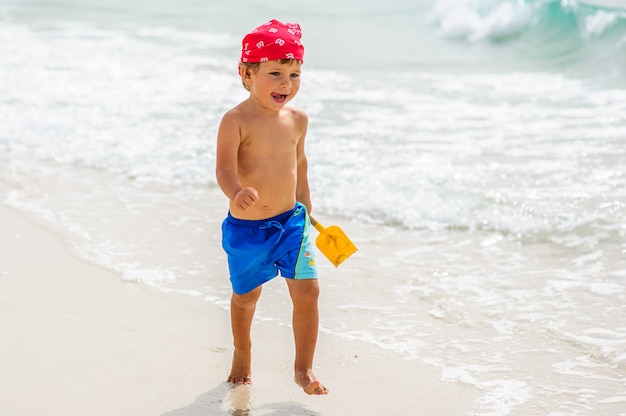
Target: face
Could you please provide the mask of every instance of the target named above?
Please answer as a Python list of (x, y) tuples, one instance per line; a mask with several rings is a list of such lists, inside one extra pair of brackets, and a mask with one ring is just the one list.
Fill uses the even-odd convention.
[(264, 107), (277, 110), (281, 108), (295, 96), (299, 89), (300, 85), (301, 63), (294, 60), (287, 63), (281, 63), (281, 61), (261, 62), (258, 70), (255, 74), (251, 71), (247, 74), (243, 70), (242, 77), (243, 80), (250, 89), (251, 97), (257, 102)]

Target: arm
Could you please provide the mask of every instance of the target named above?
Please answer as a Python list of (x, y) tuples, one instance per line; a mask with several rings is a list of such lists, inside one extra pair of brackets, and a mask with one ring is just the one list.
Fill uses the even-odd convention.
[(312, 210), (312, 204), (308, 179), (308, 163), (305, 152), (305, 139), (307, 130), (308, 122), (307, 116), (304, 113), (303, 118), (303, 132), (298, 142), (296, 150), (297, 164), (296, 200), (300, 202), (306, 206), (307, 210), (310, 214)]
[(255, 203), (258, 198), (256, 189), (249, 187), (243, 187), (238, 176), (238, 155), (241, 138), (239, 125), (235, 114), (229, 112), (223, 117), (218, 131), (216, 155), (216, 176), (219, 186), (234, 206), (242, 210), (246, 210)]

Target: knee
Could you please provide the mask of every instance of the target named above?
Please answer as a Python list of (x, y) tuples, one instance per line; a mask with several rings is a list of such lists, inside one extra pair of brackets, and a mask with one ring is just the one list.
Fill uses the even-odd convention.
[(317, 305), (318, 300), (320, 292), (319, 287), (317, 280), (311, 280), (309, 281), (297, 281), (293, 286), (291, 292), (294, 302), (301, 304)]
[(260, 295), (260, 290), (254, 290), (245, 294), (238, 294), (233, 292), (231, 299), (231, 305), (239, 309), (250, 309), (255, 307)]

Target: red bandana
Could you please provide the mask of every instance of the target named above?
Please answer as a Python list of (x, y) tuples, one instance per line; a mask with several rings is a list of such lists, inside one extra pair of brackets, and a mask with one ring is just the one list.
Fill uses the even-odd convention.
[(264, 62), (272, 60), (289, 59), (293, 59), (303, 61), (304, 52), (304, 48), (300, 41), (302, 33), (299, 23), (283, 23), (276, 20), (272, 20), (255, 29), (250, 33), (245, 36), (242, 42), (242, 51), (241, 62), (248, 63)]

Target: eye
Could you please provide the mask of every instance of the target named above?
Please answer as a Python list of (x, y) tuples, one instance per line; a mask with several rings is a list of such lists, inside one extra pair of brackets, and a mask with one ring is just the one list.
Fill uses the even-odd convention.
[(275, 76), (280, 76), (281, 74), (280, 72), (276, 71), (272, 72), (270, 72), (270, 75)]
[(292, 73), (290, 76), (293, 78), (299, 78), (300, 76), (300, 74), (298, 73)]

